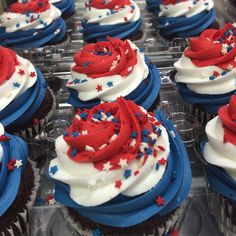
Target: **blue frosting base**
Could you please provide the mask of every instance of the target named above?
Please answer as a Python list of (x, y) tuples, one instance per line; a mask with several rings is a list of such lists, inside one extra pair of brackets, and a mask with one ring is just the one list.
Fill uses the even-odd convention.
[(203, 13), (198, 14), (191, 17), (169, 17), (161, 16), (163, 17), (158, 17), (157, 22), (158, 20), (158, 29), (160, 30), (160, 34), (166, 37), (179, 37), (186, 38), (199, 35), (199, 34), (214, 23), (216, 19), (216, 13), (214, 9), (211, 9), (213, 10), (203, 12)]
[(7, 107), (0, 112), (0, 121), (4, 126), (8, 126), (21, 124), (26, 122), (26, 121), (31, 119), (39, 108), (43, 101), (45, 97), (46, 91), (46, 83), (42, 74), (36, 67), (36, 71), (37, 75), (37, 80), (35, 84), (16, 99), (11, 102)]
[[(132, 100), (137, 104), (143, 107), (148, 110), (151, 107), (155, 100), (157, 96), (160, 89), (161, 84), (160, 75), (158, 69), (152, 64), (146, 60), (147, 63), (149, 68), (149, 74), (147, 78), (131, 93), (127, 96), (126, 95), (125, 99), (130, 100)], [(86, 102), (83, 101), (78, 98), (78, 93), (76, 90), (72, 89), (68, 89), (70, 93), (70, 95), (68, 99), (68, 103), (72, 105), (73, 107), (78, 108), (91, 108), (96, 105), (100, 104), (100, 100), (96, 99)]]
[[(227, 174), (224, 170), (224, 169), (218, 167), (210, 164), (208, 164), (207, 167), (207, 177), (210, 185), (214, 191), (224, 196), (229, 199), (235, 204), (236, 204), (236, 181), (233, 180), (232, 177)], [(201, 146), (202, 152), (203, 152), (205, 144), (206, 143), (202, 143)]]
[[(0, 45), (2, 46), (9, 47), (15, 49), (25, 49), (36, 48), (44, 46), (48, 44), (55, 44), (58, 42), (62, 41), (66, 33), (66, 26), (64, 20), (61, 18), (59, 18), (56, 20), (51, 24), (45, 27), (44, 29), (40, 30), (33, 29), (25, 30), (20, 30), (15, 32), (9, 33), (6, 32), (4, 27), (0, 27)], [(55, 34), (55, 32), (58, 28), (60, 31), (59, 33)]]
[(81, 33), (83, 33), (84, 40), (87, 41), (91, 41), (95, 42), (102, 41), (107, 41), (107, 36), (113, 37), (117, 37), (121, 39), (124, 39), (137, 33), (140, 32), (142, 22), (140, 18), (138, 21), (134, 22), (120, 24), (112, 25), (103, 25), (87, 23), (86, 21), (82, 21), (82, 25), (83, 29), (82, 28)]
[[(189, 192), (191, 184), (191, 174), (188, 157), (184, 146), (179, 135), (177, 133), (171, 122), (167, 120), (163, 114), (158, 110), (155, 115), (167, 129), (169, 135), (171, 151), (169, 155), (167, 168), (163, 177), (159, 183), (149, 191), (141, 195), (133, 197), (128, 197), (120, 195), (114, 199), (107, 203), (96, 207), (86, 207), (76, 204), (70, 197), (70, 191), (69, 186), (53, 179), (51, 179), (56, 185), (55, 197), (57, 201), (77, 211), (78, 213), (92, 221), (106, 225), (116, 227), (129, 227), (140, 223), (148, 219), (157, 214), (161, 216), (166, 214), (179, 207), (186, 198)], [(165, 200), (165, 206), (158, 206), (155, 201), (156, 197), (161, 195)], [(175, 137), (172, 136), (174, 131)]]
[(217, 114), (218, 111), (220, 107), (229, 103), (230, 98), (236, 91), (236, 89), (233, 91), (229, 93), (220, 95), (212, 95), (202, 94), (198, 94), (187, 88), (186, 84), (181, 83), (177, 83), (177, 87), (180, 95), (185, 102), (192, 104), (201, 105), (205, 111), (211, 114)]
[(63, 16), (64, 15), (70, 15), (74, 14), (75, 10), (75, 1), (73, 0), (63, 0), (59, 2), (53, 4), (54, 6), (61, 10), (62, 14), (62, 18)]
[(146, 6), (147, 10), (153, 12), (157, 12), (159, 11), (159, 7), (162, 2), (162, 0), (146, 0)]
[[(3, 150), (3, 156), (1, 165), (0, 176), (0, 217), (4, 214), (14, 201), (17, 195), (20, 184), (21, 178), (22, 173), (27, 162), (28, 155), (28, 151), (26, 143), (21, 139), (15, 136), (7, 134), (4, 135), (10, 136), (11, 140), (2, 142), (1, 143)], [(22, 166), (11, 171), (8, 170), (7, 165), (12, 159), (21, 160), (22, 160), (23, 165)]]

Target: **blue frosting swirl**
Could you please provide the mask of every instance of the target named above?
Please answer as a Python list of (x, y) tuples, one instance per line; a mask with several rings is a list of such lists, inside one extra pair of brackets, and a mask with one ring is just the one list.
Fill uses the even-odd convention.
[[(145, 109), (149, 109), (151, 107), (155, 100), (159, 92), (161, 83), (160, 76), (159, 72), (155, 66), (149, 62), (148, 62), (146, 58), (146, 62), (148, 63), (149, 70), (149, 74), (147, 78), (131, 93), (127, 96), (124, 98), (127, 100), (132, 100), (137, 104), (145, 108)], [(85, 102), (79, 99), (78, 97), (78, 93), (76, 90), (67, 88), (69, 89), (70, 95), (68, 99), (68, 103), (70, 104), (74, 107), (83, 109), (84, 108), (91, 108), (95, 106), (96, 105), (100, 104), (100, 100), (99, 99), (95, 99), (90, 101)]]
[(198, 14), (191, 17), (168, 17), (164, 16), (160, 17), (157, 18), (159, 33), (165, 37), (179, 37), (186, 38), (199, 35), (200, 33), (213, 24), (216, 18), (216, 13), (214, 9), (209, 10), (211, 11), (206, 11)]
[(62, 13), (62, 17), (69, 15), (70, 15), (74, 14), (75, 10), (75, 1), (73, 0), (62, 0), (62, 1), (55, 3), (52, 4), (59, 9), (60, 9), (60, 10)]
[[(169, 137), (171, 151), (169, 155), (167, 168), (163, 177), (157, 185), (149, 191), (141, 195), (133, 197), (128, 197), (121, 195), (110, 201), (105, 204), (95, 207), (86, 207), (76, 204), (70, 197), (70, 190), (68, 185), (52, 179), (56, 184), (55, 198), (59, 202), (77, 211), (78, 213), (94, 222), (115, 227), (129, 227), (140, 223), (157, 214), (161, 216), (166, 214), (179, 207), (186, 198), (189, 192), (191, 184), (191, 174), (189, 162), (186, 150), (181, 140), (174, 127), (159, 110), (155, 115), (158, 120), (160, 120), (167, 130)], [(156, 197), (161, 195), (165, 200), (165, 205), (162, 206), (158, 206), (155, 201)]]
[(87, 23), (86, 21), (82, 21), (82, 25), (83, 29), (82, 28), (81, 33), (83, 33), (84, 40), (87, 41), (91, 41), (95, 42), (102, 41), (107, 41), (107, 36), (123, 39), (127, 38), (130, 36), (134, 35), (139, 32), (140, 32), (142, 22), (140, 18), (139, 20), (135, 22), (125, 23), (114, 25), (102, 25), (91, 23)]
[(236, 91), (236, 89), (233, 91), (232, 92), (220, 95), (216, 95), (200, 94), (196, 93), (188, 88), (187, 88), (186, 84), (181, 83), (177, 83), (177, 87), (180, 95), (185, 102), (192, 104), (201, 105), (206, 112), (213, 114), (217, 114), (218, 111), (220, 107), (229, 103), (230, 98)]
[(1, 123), (6, 127), (8, 126), (21, 124), (32, 118), (42, 103), (45, 97), (46, 91), (46, 83), (42, 74), (37, 68), (35, 68), (37, 73), (37, 80), (35, 84), (16, 99), (10, 103), (7, 107), (0, 112), (0, 123)]
[(58, 18), (57, 20), (53, 21), (54, 22), (43, 29), (39, 30), (37, 29), (21, 30), (14, 32), (9, 32), (11, 33), (6, 32), (4, 27), (0, 27), (0, 45), (2, 46), (9, 47), (15, 49), (27, 49), (41, 47), (50, 44), (55, 44), (61, 41), (62, 41), (65, 36), (66, 32), (66, 27), (65, 23), (62, 18)]
[[(6, 133), (5, 135), (9, 136), (11, 140), (1, 142), (1, 145), (3, 149), (3, 152), (2, 163), (0, 163), (0, 216), (2, 216), (12, 204), (14, 201), (18, 192), (20, 184), (21, 178), (22, 173), (27, 162), (28, 154), (27, 144), (21, 139), (20, 138)], [(22, 160), (23, 165), (18, 168), (15, 167), (14, 170), (9, 171), (7, 166), (9, 162), (14, 159), (18, 160)]]
[(159, 11), (159, 7), (162, 2), (162, 0), (146, 0), (146, 6), (147, 10), (153, 12), (157, 12)]

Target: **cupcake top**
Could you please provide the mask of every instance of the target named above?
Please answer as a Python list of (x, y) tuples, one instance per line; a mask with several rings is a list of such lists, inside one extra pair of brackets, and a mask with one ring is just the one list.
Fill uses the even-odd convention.
[(228, 175), (230, 175), (236, 182), (236, 161), (235, 157), (236, 153), (236, 95), (233, 95), (228, 105), (221, 107), (218, 113), (219, 115), (209, 122), (206, 127), (206, 131), (208, 139), (208, 143), (206, 145), (204, 149), (204, 156), (208, 163), (223, 168)]
[(28, 152), (26, 143), (21, 139), (15, 136), (5, 133), (4, 128), (0, 123), (0, 217), (5, 213), (15, 200), (20, 184), (22, 174), (23, 170), (28, 158)]
[(142, 105), (146, 108), (151, 106), (158, 94), (160, 83), (159, 73), (153, 65), (148, 66), (145, 60), (144, 53), (140, 51), (131, 41), (127, 40), (123, 41), (117, 38), (108, 38), (109, 42), (101, 42), (94, 44), (88, 44), (80, 52), (75, 54), (74, 57), (75, 64), (72, 66), (71, 71), (72, 76), (67, 85), (70, 91), (72, 91), (69, 101), (73, 106), (82, 108), (84, 107), (89, 108), (101, 102), (99, 101), (113, 101), (122, 96), (126, 97), (131, 96), (128, 98), (134, 100), (137, 104)]
[(17, 55), (15, 52), (8, 48), (0, 47), (0, 68), (1, 72), (0, 79), (0, 121), (4, 126), (8, 126), (10, 124), (17, 121), (20, 118), (22, 122), (25, 119), (30, 118), (33, 114), (39, 107), (45, 95), (46, 87), (45, 81), (39, 70), (34, 67), (31, 62)]
[(198, 94), (202, 94), (219, 95), (229, 93), (235, 91), (236, 87), (235, 83), (236, 69), (235, 71), (236, 64), (235, 60), (236, 54), (236, 36), (236, 24), (226, 24), (221, 30), (210, 29), (206, 30), (198, 37), (190, 39), (189, 46), (185, 51), (179, 61), (174, 64), (177, 71), (175, 78), (176, 82), (182, 83), (186, 84), (188, 88)]
[(33, 0), (26, 2), (22, 3), (18, 2), (11, 4), (7, 12), (3, 13), (0, 17), (0, 27), (4, 27), (6, 32), (15, 32), (21, 30), (37, 29), (38, 30), (43, 29), (49, 25), (55, 20), (60, 17), (61, 13), (60, 10), (55, 7), (46, 0)]
[[(117, 102), (103, 103), (90, 110), (78, 110), (72, 124), (63, 135), (56, 140), (56, 146), (57, 158), (51, 161), (49, 169), (49, 175), (56, 183), (56, 200), (67, 206), (74, 208), (83, 215), (96, 222), (117, 227), (125, 227), (139, 223), (158, 213), (163, 214), (177, 208), (186, 197), (190, 186), (191, 179), (189, 167), (183, 147), (172, 126), (158, 120), (153, 113), (149, 113), (131, 101), (127, 101), (118, 97)], [(120, 219), (128, 217), (125, 221)], [(113, 217), (107, 217), (112, 213)], [(172, 180), (173, 172), (175, 176)]]
[(95, 23), (101, 25), (113, 25), (126, 23), (131, 22), (135, 22), (139, 20), (141, 15), (140, 10), (136, 3), (134, 1), (130, 0), (92, 0), (87, 3), (86, 4), (86, 12), (83, 17), (83, 19), (87, 21), (87, 23)]
[(161, 6), (160, 4), (160, 9), (159, 16), (174, 17), (192, 17), (196, 15), (205, 11), (208, 11), (214, 8), (214, 2), (211, 0), (200, 0), (196, 1), (188, 0), (163, 0)]

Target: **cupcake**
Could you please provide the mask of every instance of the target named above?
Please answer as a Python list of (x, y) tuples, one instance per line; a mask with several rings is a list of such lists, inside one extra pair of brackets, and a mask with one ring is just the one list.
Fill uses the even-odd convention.
[(75, 11), (75, 1), (73, 0), (49, 0), (50, 4), (52, 4), (61, 11), (62, 15), (63, 20), (64, 19), (67, 19), (71, 17), (71, 15), (73, 15)]
[(121, 39), (127, 39), (127, 38), (135, 40), (142, 38), (141, 21), (141, 16), (140, 9), (134, 1), (130, 0), (90, 0), (86, 5), (86, 11), (83, 17), (82, 26), (83, 28), (81, 32), (83, 33), (84, 40), (88, 42), (94, 42), (106, 40), (108, 36), (113, 37), (117, 37)]
[(108, 41), (104, 42), (99, 42), (95, 44), (88, 44), (80, 52), (75, 54), (74, 57), (75, 64), (71, 67), (71, 78), (67, 84), (70, 94), (68, 102), (75, 108), (91, 108), (101, 102), (113, 101), (122, 96), (133, 101), (147, 109), (152, 109), (158, 104), (157, 97), (160, 87), (160, 77), (159, 72), (156, 67), (152, 64), (144, 57), (144, 53), (139, 50), (131, 41), (127, 40), (123, 41), (117, 38), (108, 38)]
[(201, 32), (210, 27), (216, 22), (216, 13), (214, 9), (214, 4), (212, 0), (200, 0), (196, 1), (190, 0), (163, 0), (161, 6), (160, 4), (160, 9), (157, 20), (159, 30), (161, 35), (166, 38), (170, 38), (179, 37), (186, 38), (199, 35)]
[(236, 89), (235, 79), (236, 73), (236, 61), (235, 63), (236, 51), (235, 43), (236, 41), (236, 25), (232, 24), (226, 24), (221, 30), (210, 29), (206, 30), (198, 37), (190, 39), (189, 46), (185, 51), (179, 61), (177, 61), (174, 65), (177, 72), (175, 78), (180, 95), (186, 103), (190, 104), (210, 114), (217, 114), (218, 109), (229, 102), (230, 96), (235, 93)]
[(162, 2), (162, 0), (146, 0), (146, 7), (148, 11), (155, 12), (159, 11), (159, 7)]
[(29, 0), (31, 1), (19, 3), (18, 2), (11, 4), (7, 12), (4, 12), (0, 17), (0, 45), (8, 47), (15, 49), (26, 49), (37, 48), (42, 47), (48, 45), (58, 45), (63, 42), (65, 42), (68, 36), (67, 35), (65, 22), (63, 20), (60, 16), (61, 14), (60, 10), (55, 7), (46, 0)]
[(219, 209), (219, 214), (214, 216), (219, 217), (218, 223), (222, 224), (222, 225), (233, 233), (227, 235), (236, 235), (236, 216), (235, 218), (236, 210), (236, 163), (235, 159), (236, 151), (236, 95), (232, 95), (229, 105), (224, 106), (219, 109), (218, 116), (209, 122), (206, 127), (206, 131), (208, 142), (206, 143), (203, 151), (204, 157), (208, 164), (207, 167), (207, 173), (208, 181), (213, 192), (217, 193), (216, 198), (214, 202), (215, 207)]
[(155, 113), (149, 113), (143, 108), (138, 106), (133, 102), (118, 97), (117, 102), (102, 103), (89, 110), (78, 110), (72, 124), (63, 135), (56, 139), (56, 149), (57, 157), (50, 162), (49, 171), (49, 177), (56, 183), (55, 199), (67, 207), (69, 218), (73, 226), (83, 235), (87, 232), (98, 230), (103, 235), (165, 235), (173, 229), (183, 209), (181, 205), (187, 197), (191, 183), (191, 175), (189, 163), (185, 148), (179, 136), (170, 122), (159, 112)]
[(14, 236), (25, 235), (27, 232), (27, 221), (29, 210), (32, 206), (36, 195), (36, 191), (39, 184), (39, 179), (38, 174), (31, 164), (27, 161), (28, 157), (28, 152), (26, 143), (18, 137), (5, 133), (3, 126), (0, 123), (0, 194), (0, 234), (3, 235), (16, 235)]
[(42, 130), (48, 119), (54, 107), (54, 98), (51, 90), (47, 89), (46, 83), (43, 76), (40, 71), (27, 60), (19, 56), (14, 51), (0, 46), (0, 72), (1, 70), (0, 79), (0, 123), (2, 123), (8, 132), (18, 132), (24, 135), (30, 136), (39, 134)]

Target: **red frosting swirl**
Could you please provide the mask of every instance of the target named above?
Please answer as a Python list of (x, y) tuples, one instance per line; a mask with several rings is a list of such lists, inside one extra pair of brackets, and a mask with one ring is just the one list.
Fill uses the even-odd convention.
[(0, 85), (4, 83), (5, 81), (10, 79), (15, 71), (15, 66), (19, 64), (17, 60), (16, 53), (13, 51), (7, 48), (1, 47), (0, 45), (0, 72), (1, 70), (0, 77)]
[(218, 29), (210, 29), (206, 30), (198, 37), (190, 39), (189, 47), (184, 53), (186, 57), (190, 58), (195, 65), (199, 67), (209, 66), (214, 65), (219, 67), (225, 70), (233, 67), (236, 67), (236, 63), (235, 59), (236, 55), (236, 25), (230, 24), (230, 23), (225, 25), (222, 29), (216, 30)]
[(163, 3), (161, 4), (166, 5), (173, 4), (174, 5), (179, 3), (182, 2), (189, 1), (187, 0), (163, 0)]
[(89, 4), (87, 4), (91, 7), (99, 9), (109, 9), (118, 10), (126, 5), (131, 5), (130, 0), (91, 0)]
[(223, 124), (224, 132), (224, 142), (227, 143), (231, 143), (235, 145), (236, 145), (236, 95), (233, 95), (230, 100), (229, 105), (224, 106), (220, 108), (218, 113), (221, 120)]
[(48, 0), (30, 0), (27, 2), (16, 2), (12, 4), (11, 4), (9, 8), (10, 12), (19, 13), (23, 14), (28, 13), (36, 13), (43, 12), (50, 8), (50, 4), (49, 4)]
[[(121, 168), (120, 161), (121, 159), (127, 161), (127, 164), (136, 158), (145, 157), (142, 159), (144, 164), (146, 159), (151, 153), (154, 156), (158, 154), (153, 151), (154, 140), (149, 136), (152, 132), (158, 135), (158, 126), (161, 124), (149, 113), (143, 113), (140, 108), (133, 101), (127, 101), (122, 98), (118, 98), (117, 102), (105, 103), (95, 106), (93, 109), (84, 111), (78, 110), (77, 115), (73, 122), (64, 135), (64, 139), (70, 147), (67, 154), (74, 161), (83, 163), (92, 162), (97, 169), (103, 170), (104, 164), (109, 161), (113, 169)], [(145, 142), (147, 145), (146, 149), (140, 151), (140, 146), (141, 142)]]
[(133, 50), (127, 40), (123, 41), (117, 38), (112, 38), (108, 37), (109, 42), (99, 42), (95, 44), (89, 44), (84, 47), (81, 52), (75, 54), (74, 57), (75, 64), (72, 69), (74, 71), (80, 73), (85, 74), (89, 77), (94, 78), (116, 75), (127, 76), (131, 72), (133, 67), (137, 64), (137, 50)]

